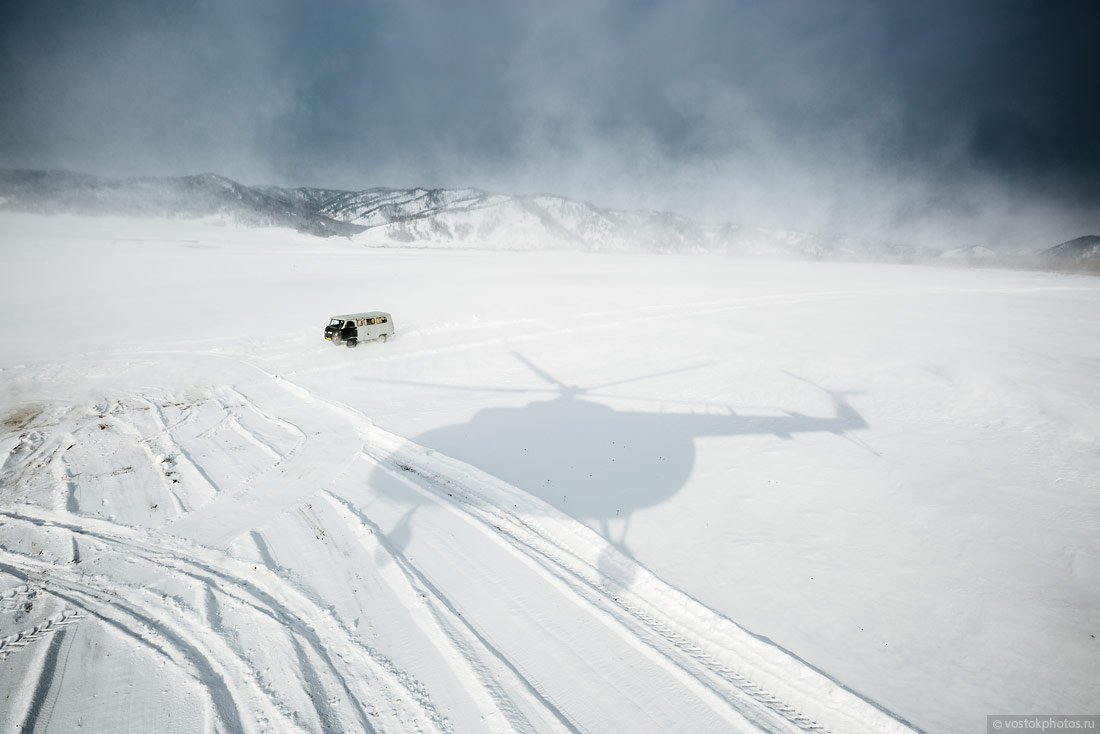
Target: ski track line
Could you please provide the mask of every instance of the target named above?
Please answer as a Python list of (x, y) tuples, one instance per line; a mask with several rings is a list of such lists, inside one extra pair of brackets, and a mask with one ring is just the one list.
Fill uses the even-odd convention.
[[(246, 408), (261, 419), (281, 427), (291, 433), (296, 434), (298, 438), (295, 445), (287, 454), (294, 453), (308, 440), (306, 432), (299, 426), (278, 416), (266, 412), (253, 400), (249, 398), (234, 387), (230, 387), (225, 389), (235, 396), (240, 402), (242, 407)], [(264, 371), (263, 375), (274, 382), (274, 376)], [(285, 454), (282, 458), (286, 458)]]
[[(60, 516), (32, 505), (22, 505), (23, 514), (0, 509), (0, 516), (37, 526), (57, 528), (106, 543), (168, 572), (185, 575), (238, 601), (283, 626), (290, 636), (305, 641), (342, 684), (349, 699), (360, 706), (365, 702), (372, 709), (383, 703), (389, 711), (368, 713), (389, 722), (399, 731), (449, 732), (447, 721), (435, 710), (422, 686), (348, 631), (332, 614), (272, 571), (229, 558), (219, 551), (165, 545), (136, 529), (91, 519)], [(157, 617), (148, 609), (126, 601), (119, 590), (140, 594), (152, 607), (164, 602), (150, 591), (116, 584), (114, 592), (101, 588), (111, 580), (97, 577), (95, 587), (79, 574), (48, 563), (0, 549), (0, 557), (8, 557), (12, 563), (0, 566), (18, 577), (29, 578), (28, 568), (50, 584), (52, 594), (60, 596), (57, 586), (87, 603), (72, 602), (172, 660), (172, 656), (124, 623), (114, 619), (96, 604), (123, 609), (144, 628), (172, 632), (171, 641), (190, 653), (192, 663), (209, 666), (202, 644), (191, 640), (189, 628), (178, 626), (179, 609), (167, 609)], [(252, 677), (247, 665), (218, 634), (214, 634), (220, 661), (228, 660), (239, 675), (235, 679), (220, 668), (207, 670), (226, 683)], [(366, 730), (374, 730), (365, 712), (359, 722)], [(378, 691), (388, 692), (379, 701)], [(253, 694), (262, 693), (259, 685)]]

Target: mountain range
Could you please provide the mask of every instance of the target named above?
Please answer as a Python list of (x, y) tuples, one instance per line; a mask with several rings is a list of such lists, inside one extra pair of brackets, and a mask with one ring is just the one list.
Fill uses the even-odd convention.
[(1049, 256), (1061, 258), (1082, 260), (1086, 259), (1095, 260), (1100, 260), (1100, 236), (1092, 235), (1086, 235), (1062, 243), (1051, 248), (1046, 252)]
[(282, 226), (318, 236), (353, 235), (362, 232), (363, 228), (320, 215), (306, 203), (271, 196), (259, 188), (242, 185), (224, 177), (212, 174), (165, 178), (107, 179), (75, 172), (0, 169), (0, 210), (19, 211), (51, 214), (110, 215), (146, 217), (193, 218), (227, 216), (244, 226)]
[[(303, 187), (246, 186), (216, 174), (153, 178), (107, 179), (75, 172), (0, 169), (0, 211), (153, 217), (228, 219), (244, 226), (283, 226), (316, 236), (344, 236), (371, 246), (514, 249), (563, 249), (602, 252), (632, 251), (729, 254), (737, 256), (840, 260), (877, 260), (893, 262), (928, 262), (940, 259), (984, 264), (1003, 260), (997, 253), (978, 245), (945, 251), (847, 236), (768, 229), (733, 224), (707, 225), (671, 212), (609, 209), (552, 195), (505, 195), (474, 189), (374, 188), (358, 191)], [(1100, 261), (1100, 236), (1086, 236), (1047, 249), (1038, 256), (1059, 263)]]

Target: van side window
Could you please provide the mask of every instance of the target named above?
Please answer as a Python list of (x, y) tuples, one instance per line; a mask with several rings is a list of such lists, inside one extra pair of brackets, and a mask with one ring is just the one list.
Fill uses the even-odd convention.
[(379, 323), (387, 323), (387, 318), (385, 317), (380, 317), (379, 319)]

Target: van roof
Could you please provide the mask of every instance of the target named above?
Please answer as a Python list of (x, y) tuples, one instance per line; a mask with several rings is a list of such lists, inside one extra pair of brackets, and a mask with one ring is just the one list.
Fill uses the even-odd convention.
[(390, 314), (386, 312), (376, 311), (366, 312), (350, 314), (336, 315), (330, 318), (346, 320), (372, 318), (382, 316), (390, 317)]

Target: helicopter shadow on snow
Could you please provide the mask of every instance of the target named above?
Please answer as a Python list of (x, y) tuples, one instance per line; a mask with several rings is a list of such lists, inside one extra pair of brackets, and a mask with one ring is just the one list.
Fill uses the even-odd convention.
[[(593, 526), (615, 549), (599, 560), (602, 572), (629, 584), (633, 563), (627, 542), (630, 517), (635, 511), (665, 502), (685, 487), (695, 464), (695, 442), (698, 438), (747, 435), (773, 435), (788, 440), (805, 433), (828, 433), (841, 436), (869, 427), (863, 416), (846, 400), (853, 393), (828, 390), (794, 374), (786, 373), (826, 393), (832, 405), (832, 415), (814, 416), (791, 412), (767, 416), (739, 414), (728, 407), (717, 413), (714, 405), (706, 412), (658, 412), (614, 409), (588, 398), (601, 389), (697, 369), (698, 365), (665, 371), (584, 388), (563, 383), (520, 353), (512, 353), (547, 386), (523, 388), (460, 386), (404, 380), (359, 378), (370, 382), (403, 385), (421, 389), (552, 394), (548, 400), (534, 400), (522, 406), (482, 408), (466, 423), (433, 429), (411, 439), (416, 443), (475, 466), (539, 498), (568, 515)], [(409, 539), (415, 504), (386, 536), (390, 546), (402, 551)], [(651, 401), (666, 406), (677, 402), (636, 396), (631, 402)]]

